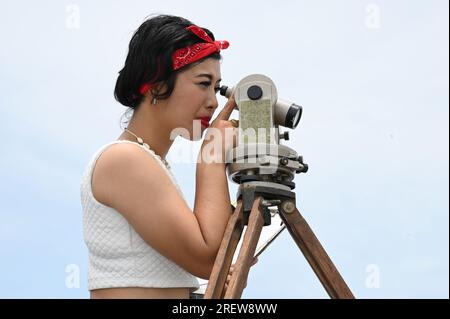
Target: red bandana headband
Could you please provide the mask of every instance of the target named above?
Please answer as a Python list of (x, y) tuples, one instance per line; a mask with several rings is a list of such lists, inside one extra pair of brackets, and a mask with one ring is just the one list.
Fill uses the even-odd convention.
[(188, 47), (176, 50), (172, 56), (173, 66), (173, 70), (176, 70), (201, 59), (213, 53), (218, 52), (229, 47), (229, 41), (213, 41), (204, 30), (197, 26), (193, 25), (186, 28), (187, 29), (206, 42), (207, 43), (198, 43)]
[[(174, 71), (199, 60), (203, 58), (216, 52), (220, 52), (222, 49), (226, 49), (230, 46), (228, 41), (213, 41), (204, 30), (199, 27), (195, 25), (191, 25), (185, 29), (187, 29), (206, 42), (198, 43), (188, 47), (179, 49), (175, 51), (172, 55), (172, 66)], [(141, 86), (139, 91), (143, 95), (151, 89), (153, 83), (149, 82), (151, 83), (146, 83)]]

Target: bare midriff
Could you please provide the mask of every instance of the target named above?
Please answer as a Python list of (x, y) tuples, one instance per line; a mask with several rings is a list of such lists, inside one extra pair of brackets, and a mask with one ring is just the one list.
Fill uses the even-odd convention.
[(152, 298), (157, 299), (189, 299), (189, 288), (152, 288), (130, 287), (124, 288), (112, 288), (91, 290), (90, 295), (91, 299), (148, 299)]

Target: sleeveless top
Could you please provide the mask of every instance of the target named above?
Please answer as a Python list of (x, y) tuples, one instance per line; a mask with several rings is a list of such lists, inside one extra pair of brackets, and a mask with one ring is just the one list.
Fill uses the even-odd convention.
[(191, 292), (199, 288), (199, 283), (196, 277), (186, 271), (175, 263), (159, 253), (143, 240), (140, 236), (121, 214), (116, 210), (97, 201), (93, 195), (91, 185), (93, 168), (101, 154), (108, 146), (118, 143), (133, 143), (143, 148), (158, 162), (168, 175), (185, 201), (184, 196), (170, 169), (162, 161), (161, 157), (152, 150), (132, 141), (122, 140), (117, 140), (104, 145), (96, 152), (86, 168), (82, 179), (80, 191), (83, 214), (83, 229), (84, 241), (87, 246), (89, 255), (88, 274), (88, 290), (106, 288), (129, 287), (153, 287), (162, 288), (189, 287)]

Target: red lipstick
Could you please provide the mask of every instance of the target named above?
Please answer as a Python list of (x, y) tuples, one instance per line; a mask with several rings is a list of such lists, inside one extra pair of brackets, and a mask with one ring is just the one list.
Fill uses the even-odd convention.
[(211, 118), (209, 117), (200, 117), (199, 119), (201, 120), (201, 124), (206, 127), (206, 128), (210, 126), (210, 123), (209, 122)]

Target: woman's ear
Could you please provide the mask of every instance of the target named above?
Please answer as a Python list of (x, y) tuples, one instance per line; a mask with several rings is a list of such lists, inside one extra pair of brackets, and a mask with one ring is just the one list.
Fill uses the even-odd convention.
[(163, 95), (166, 89), (167, 91), (167, 86), (165, 83), (161, 82), (156, 82), (158, 83), (154, 83), (151, 88), (147, 93), (145, 98), (150, 100), (151, 102), (151, 104), (156, 105), (159, 97), (162, 93)]
[(166, 91), (167, 90), (167, 86), (166, 83), (162, 82), (158, 82), (154, 84), (152, 89), (152, 93), (153, 95), (153, 91), (157, 95), (161, 93)]

